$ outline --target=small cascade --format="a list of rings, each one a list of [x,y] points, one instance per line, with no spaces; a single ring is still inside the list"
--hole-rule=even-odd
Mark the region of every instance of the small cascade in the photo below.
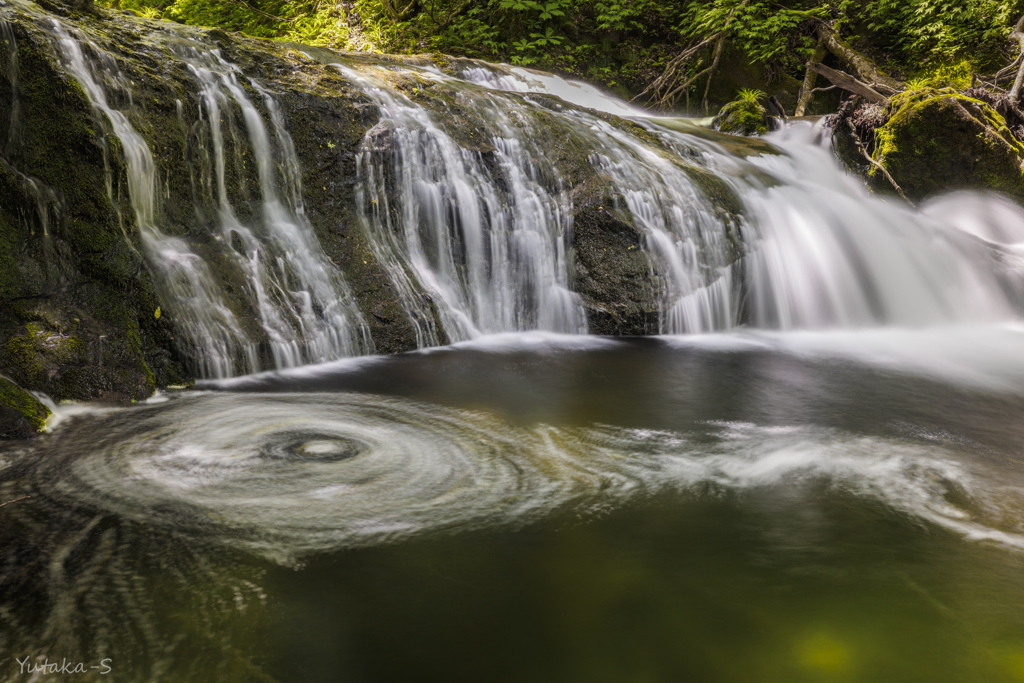
[[[341,64],[336,67],[380,106],[381,122],[366,135],[359,163],[361,185],[359,195],[365,228],[411,310],[419,309],[407,271],[411,271],[437,303],[446,335],[454,342],[484,333],[531,330],[584,334],[587,326],[578,297],[570,289],[567,249],[572,227],[572,203],[552,165],[545,163],[543,152],[532,145],[527,119],[513,110],[467,92],[456,92],[457,104],[473,114],[470,147],[459,143],[435,121],[428,111],[388,83],[389,70],[371,68],[360,72]],[[421,345],[435,344],[436,333],[427,326],[418,325]],[[429,72],[418,72],[417,77],[433,78]]]
[[[737,312],[733,299],[731,264],[735,259],[742,218],[738,215],[722,217],[713,201],[707,198],[689,173],[706,173],[619,131],[604,121],[594,120],[591,125],[598,136],[601,151],[593,156],[593,163],[609,176],[618,191],[618,201],[623,204],[644,234],[655,271],[660,301],[660,328],[663,333],[696,333],[727,329],[735,324]]]
[[[201,98],[215,170],[219,237],[233,248],[229,253],[245,276],[257,305],[261,327],[269,339],[275,367],[282,368],[373,352],[373,343],[345,281],[322,250],[304,213],[299,165],[290,136],[272,94],[253,80],[248,81],[268,111],[273,131],[273,139],[260,112],[245,91],[234,68],[216,53],[190,49],[184,55],[201,86]],[[223,128],[227,108],[239,107],[257,168],[261,197],[260,212],[246,221],[241,220],[229,197],[226,178],[227,141]],[[237,141],[240,132],[232,129],[228,137]]]
[[[751,256],[747,259],[745,276],[751,305],[750,322],[757,327],[782,329],[862,327],[880,325],[917,325],[1004,320],[1014,316],[1014,307],[1001,288],[989,252],[948,217],[924,214],[903,205],[868,195],[864,187],[840,171],[827,146],[814,144],[812,129],[804,125],[772,138],[785,154],[752,158],[750,162],[767,172],[771,182],[752,179],[740,186],[750,219]]]
[[[617,190],[613,200],[624,207],[645,236],[659,295],[660,327],[663,333],[695,333],[726,329],[736,324],[738,312],[734,294],[732,266],[742,230],[740,215],[723,216],[713,200],[708,197],[693,176],[708,181],[706,145],[680,137],[659,147],[584,110],[566,111],[589,136],[592,148],[591,161]],[[464,70],[463,77],[486,87],[522,93],[546,93],[608,114],[637,116],[644,113],[587,86],[570,83],[554,76],[484,65]]]
[[[103,71],[100,77],[83,52],[82,44],[58,24],[54,27],[68,70],[77,78],[95,108],[105,116],[125,152],[131,201],[147,257],[157,277],[158,284],[184,335],[200,376],[220,378],[263,369],[259,339],[265,337],[274,368],[282,368],[371,352],[374,346],[342,276],[324,254],[303,211],[297,158],[272,94],[250,81],[268,111],[273,131],[272,139],[262,116],[239,83],[233,67],[216,54],[189,47],[185,56],[201,88],[202,129],[208,130],[216,179],[218,257],[222,266],[244,273],[246,302],[257,312],[258,333],[248,329],[207,261],[183,239],[163,231],[157,193],[157,169],[147,143],[133,126],[124,112],[110,105],[102,79],[130,99],[130,89],[118,72],[116,62],[91,42],[88,49],[99,57]],[[247,222],[241,220],[231,203],[225,176],[225,156],[229,147],[222,130],[226,109],[236,106],[241,113],[259,177],[261,211]],[[236,154],[240,148],[240,131],[231,128],[230,135]]]
[[[724,330],[740,324],[772,329],[852,327],[1003,320],[1016,313],[993,271],[989,254],[946,217],[923,214],[873,196],[859,183],[845,175],[831,155],[822,130],[800,123],[768,138],[778,153],[738,156],[721,146],[659,123],[658,119],[634,115],[633,119],[659,140],[662,149],[579,109],[570,113],[597,134],[600,150],[593,159],[620,189],[620,198],[645,234],[660,290],[662,333],[682,334]],[[517,92],[565,95],[582,101],[585,92],[592,108],[618,114],[624,104],[606,96],[607,102],[594,101],[585,89],[574,93],[556,79],[488,65],[467,70],[463,75],[487,87]],[[739,215],[724,216],[696,182],[692,159],[731,189],[743,206]],[[737,245],[746,255],[730,266]],[[989,226],[998,218],[978,219]]]
[[[157,173],[153,156],[145,140],[137,132],[124,113],[109,104],[106,93],[84,53],[80,42],[54,20],[54,28],[67,68],[82,87],[92,104],[105,118],[120,142],[128,165],[128,179],[130,198],[144,246],[162,292],[195,356],[195,364],[200,375],[217,378],[231,377],[236,368],[252,373],[259,369],[255,344],[246,335],[234,313],[227,304],[208,266],[182,239],[165,234],[158,224]],[[115,62],[108,58],[103,63],[116,84],[120,81]],[[95,54],[104,54],[94,43],[89,47]]]
[[[20,73],[16,39],[11,24],[6,21],[0,20],[0,75],[3,79],[0,83],[5,87],[10,89],[10,109],[8,113],[8,131],[7,138],[0,147],[0,154],[8,158],[13,153],[19,141],[19,132],[21,121],[19,89],[20,79]]]

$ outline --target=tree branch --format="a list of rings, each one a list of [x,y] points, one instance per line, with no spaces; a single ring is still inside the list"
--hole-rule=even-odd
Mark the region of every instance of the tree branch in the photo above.
[[[868,162],[882,173],[897,192],[907,203],[916,208],[916,206],[912,201],[908,199],[904,192],[891,175],[885,168],[868,153],[851,119],[846,118],[846,123],[850,130],[855,144],[861,153]]]
[[[643,91],[632,99],[635,100],[650,93],[657,98],[655,104],[667,107],[682,91],[689,95],[688,88],[695,82],[704,76],[708,78],[703,99],[703,106],[707,110],[711,80],[721,60],[726,41],[730,33],[734,16],[749,4],[750,0],[743,0],[740,4],[733,8],[727,16],[721,29],[706,37],[698,43],[688,48],[671,60],[661,75]],[[716,44],[712,64],[681,84],[677,84],[689,61],[703,49],[712,44]]]
[[[878,104],[886,102],[887,98],[879,93],[866,83],[860,81],[846,73],[833,69],[817,62],[807,62],[807,68],[814,71],[827,79],[838,87],[861,96],[867,101]]]
[[[855,50],[839,38],[837,34],[823,21],[819,21],[818,35],[826,49],[846,64],[860,81],[873,84],[875,88],[886,91],[890,94],[894,94],[905,89],[905,84],[882,73],[871,59],[865,55]]]

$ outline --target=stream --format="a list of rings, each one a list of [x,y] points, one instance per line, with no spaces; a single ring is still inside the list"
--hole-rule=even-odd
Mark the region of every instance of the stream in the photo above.
[[[323,246],[306,206],[300,157],[272,79],[257,79],[182,28],[163,27],[145,39],[179,61],[194,90],[178,107],[202,229],[171,225],[160,197],[171,189],[115,51],[99,34],[52,19],[18,1],[93,108],[103,144],[118,141],[141,251],[199,382],[129,406],[57,404],[46,434],[0,446],[0,680],[521,682],[732,681],[1024,681],[1024,325],[1024,209],[996,196],[964,193],[935,198],[919,209],[870,193],[835,163],[825,128],[799,121],[762,140],[737,140],[681,119],[653,117],[588,87],[520,69],[474,62],[453,74],[425,58],[401,61],[293,46],[343,83],[376,118],[354,156],[350,216],[411,330],[416,350],[381,356],[369,332],[372,317]],[[600,181],[615,189],[593,214],[641,235],[652,335],[614,337],[594,334],[592,321],[609,312],[578,286],[585,277],[573,235],[582,196]],[[574,180],[545,144],[551,130],[568,132],[585,167]],[[232,163],[249,174],[244,194],[230,189]],[[15,33],[0,20],[0,38],[15,55]],[[462,118],[441,121],[438,101]]]

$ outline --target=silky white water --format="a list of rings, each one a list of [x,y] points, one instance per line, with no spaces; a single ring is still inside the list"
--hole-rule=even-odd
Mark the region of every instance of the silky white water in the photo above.
[[[304,216],[298,161],[273,96],[251,80],[251,85],[262,97],[274,135],[272,139],[265,120],[240,85],[234,68],[213,51],[188,45],[179,51],[200,85],[201,118],[193,129],[199,130],[197,148],[213,158],[217,212],[214,238],[221,246],[218,254],[245,275],[246,295],[258,313],[258,320],[274,367],[282,368],[373,351],[373,344],[341,273],[326,258]],[[93,59],[87,58],[82,40],[72,36],[54,19],[54,32],[66,65],[120,141],[128,164],[129,195],[148,260],[155,270],[162,295],[186,338],[200,376],[221,377],[260,370],[259,340],[246,331],[221,284],[211,271],[211,265],[183,239],[165,234],[158,196],[159,173],[148,145],[124,113],[108,104],[107,89],[131,95],[131,88],[118,69],[116,61],[94,43],[87,43]],[[247,223],[240,220],[230,201],[225,177],[225,155],[231,152],[223,131],[224,119],[232,119],[231,107],[238,107],[257,167],[262,198],[261,212]],[[240,131],[232,127],[231,134],[237,155]]]
[[[935,200],[920,211],[868,193],[858,180],[843,174],[831,154],[826,130],[798,123],[756,145],[735,144],[682,122],[653,117],[588,87],[520,69],[471,62],[456,78],[419,59],[406,63],[344,57],[320,49],[309,56],[328,64],[373,102],[378,116],[357,153],[354,198],[357,227],[383,269],[420,348],[506,332],[587,333],[589,312],[577,291],[575,224],[581,202],[599,203],[641,235],[657,304],[658,330],[665,334],[707,333],[745,327],[788,330],[999,322],[1017,319],[1022,266],[1015,244],[1024,232],[1024,212],[1012,203],[965,193]],[[174,49],[195,80],[198,118],[191,126],[188,152],[199,228],[213,239],[182,236],[181,226],[168,225],[160,204],[161,169],[133,123],[132,86],[98,44],[54,24],[52,30],[64,63],[125,151],[131,205],[148,262],[199,376],[220,377],[373,353],[370,328],[340,269],[325,254],[304,211],[301,161],[295,152],[287,120],[268,84],[247,76],[217,51],[180,39]],[[257,202],[241,201],[227,178],[229,165],[252,174]],[[550,148],[553,139],[572,146],[571,157]]]

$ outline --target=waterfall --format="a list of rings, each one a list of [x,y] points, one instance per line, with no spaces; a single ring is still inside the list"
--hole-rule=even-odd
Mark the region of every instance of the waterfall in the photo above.
[[[201,99],[215,162],[218,209],[217,239],[225,246],[217,254],[245,275],[246,297],[251,301],[276,369],[368,352],[374,349],[365,325],[341,275],[323,253],[303,212],[297,158],[271,93],[252,81],[251,86],[260,94],[269,113],[275,137],[273,145],[263,118],[238,82],[232,67],[215,53],[193,48],[183,53],[201,87]],[[83,88],[93,105],[105,118],[121,143],[128,165],[128,179],[131,202],[149,265],[154,269],[163,297],[187,338],[200,376],[227,377],[238,371],[253,372],[261,370],[257,336],[247,331],[208,262],[183,239],[164,232],[157,194],[157,168],[148,145],[124,112],[113,107],[93,65],[83,52],[83,44],[54,19],[54,28],[67,68]],[[228,197],[224,160],[228,145],[222,131],[223,109],[236,105],[242,113],[258,170],[263,211],[248,226],[239,219]],[[108,84],[132,94],[115,61],[93,42],[88,49],[99,57]]]
[[[835,164],[824,129],[799,123],[758,142],[721,135],[686,120],[655,117],[589,87],[544,74],[464,59],[442,69],[428,60],[364,57],[299,46],[304,62],[347,84],[372,112],[344,152],[352,162],[336,185],[351,188],[351,227],[374,261],[355,290],[318,240],[335,226],[314,225],[308,216],[301,178],[317,158],[300,157],[290,124],[289,86],[234,61],[239,55],[202,45],[194,33],[166,26],[151,35],[188,81],[175,107],[187,145],[184,159],[155,158],[145,110],[113,50],[85,28],[70,29],[50,17],[46,22],[63,66],[85,91],[102,129],[118,139],[126,161],[131,220],[121,221],[126,240],[137,225],[143,255],[197,375],[216,378],[375,353],[374,335],[400,309],[410,346],[428,347],[489,334],[535,330],[586,335],[593,314],[618,305],[582,290],[577,222],[590,210],[639,243],[647,273],[631,277],[652,292],[643,325],[657,316],[657,330],[668,335],[714,332],[743,326],[781,330],[924,325],[1013,319],[1022,282],[1002,271],[1022,261],[999,230],[1006,222],[1024,224],[1024,213],[1013,204],[968,219],[958,208],[980,201],[975,194],[948,198],[942,210],[919,210],[871,194]],[[194,222],[168,210],[169,178],[184,169],[189,179]],[[7,81],[18,80],[14,35],[0,22],[0,44]],[[55,197],[37,193],[44,237]],[[108,192],[117,211],[116,172],[108,162]],[[16,145],[17,97],[12,98],[10,141]]]
[[[156,166],[148,145],[123,112],[112,107],[79,41],[54,20],[54,30],[68,69],[83,89],[94,107],[105,117],[121,144],[128,166],[127,175],[131,202],[143,244],[169,307],[175,312],[179,328],[188,338],[197,355],[195,362],[200,374],[217,378],[231,376],[237,360],[243,360],[242,369],[251,372],[259,369],[255,346],[244,332],[233,311],[229,308],[206,263],[182,239],[166,235],[158,223]],[[116,83],[124,87],[113,58],[103,62]],[[93,43],[90,47],[96,54],[103,54]]]
[[[371,352],[374,346],[345,280],[322,251],[304,212],[298,160],[290,137],[272,94],[253,79],[248,83],[262,97],[274,131],[273,143],[262,115],[247,95],[233,67],[215,52],[190,49],[184,55],[201,85],[201,98],[213,148],[220,237],[233,247],[234,256],[255,296],[261,324],[270,341],[276,368],[280,368]],[[261,213],[246,224],[239,217],[230,201],[225,176],[225,137],[222,129],[225,109],[233,105],[240,109],[256,161],[262,198]]]
[[[479,334],[537,329],[578,335],[586,332],[586,322],[578,298],[570,289],[567,250],[571,232],[572,204],[560,178],[530,139],[531,130],[517,110],[463,91],[456,95],[457,104],[473,114],[469,136],[478,136],[469,149],[459,143],[435,121],[430,112],[387,83],[388,69],[370,68],[359,72],[339,63],[335,66],[378,104],[381,114],[380,123],[366,135],[360,159],[360,200],[365,230],[373,236],[376,250],[407,299],[406,307],[417,306],[406,273],[411,271],[439,304],[444,331],[451,340],[465,339]],[[423,344],[436,344],[432,329],[420,329]]]
[[[1015,311],[995,274],[989,253],[955,221],[941,215],[921,213],[870,194],[860,183],[845,175],[831,155],[824,131],[799,123],[769,138],[777,153],[740,156],[677,125],[645,115],[632,118],[660,141],[674,156],[582,109],[569,112],[599,135],[600,150],[595,159],[621,190],[621,200],[645,234],[659,282],[662,332],[678,334],[723,330],[742,324],[777,329],[912,325],[1008,319]],[[515,92],[559,94],[607,112],[621,114],[625,105],[610,98],[595,99],[593,92],[558,79],[482,64],[462,74],[486,87]],[[740,216],[723,218],[703,192],[683,160],[695,159],[730,186],[744,206]],[[973,234],[990,230],[1009,213],[1024,216],[1017,207],[976,220]],[[742,233],[745,258],[729,266],[729,235]]]

